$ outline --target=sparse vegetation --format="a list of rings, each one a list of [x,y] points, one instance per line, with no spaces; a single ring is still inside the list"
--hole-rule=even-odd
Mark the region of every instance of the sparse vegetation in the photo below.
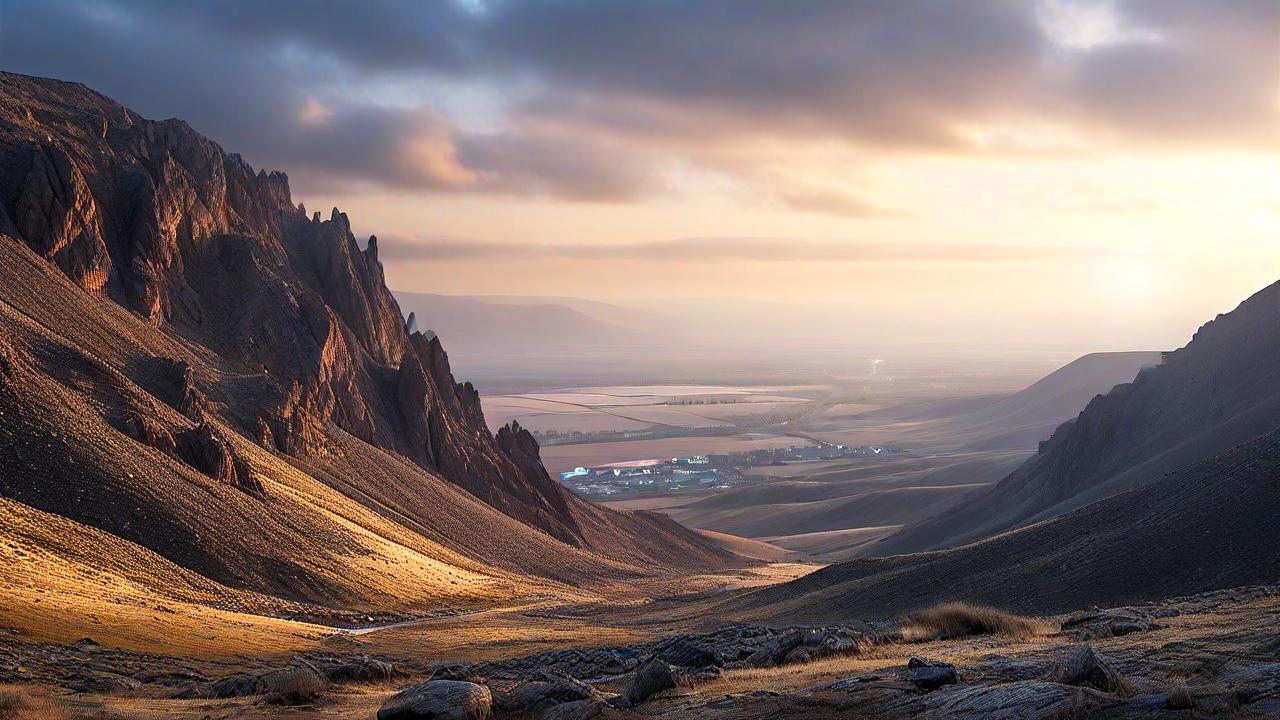
[[[1042,626],[1035,620],[986,606],[975,606],[962,603],[954,602],[940,605],[904,616],[901,620],[904,640],[921,641],[949,639],[991,634],[1019,638],[1029,637],[1042,632]]]
[[[59,720],[70,717],[61,704],[50,698],[33,695],[26,689],[9,686],[0,688],[0,720]]]

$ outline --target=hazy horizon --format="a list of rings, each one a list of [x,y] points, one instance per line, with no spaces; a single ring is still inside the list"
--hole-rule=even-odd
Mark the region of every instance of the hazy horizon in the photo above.
[[[818,3],[799,9],[768,3],[626,5],[473,0],[425,6],[373,5],[338,22],[307,4],[8,4],[1,22],[25,32],[7,32],[3,63],[10,70],[84,82],[152,118],[181,117],[257,167],[289,171],[296,201],[327,214],[332,205],[348,212],[358,235],[378,234],[389,285],[403,290],[458,295],[568,296],[699,315],[707,322],[789,339],[839,332],[875,345],[960,345],[1002,350],[1171,348],[1183,344],[1204,319],[1227,311],[1280,273],[1280,5],[1266,0],[1219,3],[1120,1]]]
[[[1027,318],[1029,329],[1009,326],[1009,317],[934,317],[892,311],[870,316],[853,302],[790,301],[783,299],[698,298],[680,297],[614,300],[566,295],[431,294],[492,304],[572,309],[582,301],[641,313],[628,323],[605,318],[604,322],[635,333],[639,341],[652,342],[665,322],[669,322],[668,345],[691,349],[710,343],[730,348],[768,340],[801,344],[796,352],[819,350],[876,353],[918,353],[989,359],[1049,354],[1057,359],[1098,352],[1173,350],[1186,344],[1198,328],[1217,314],[1228,312],[1263,286],[1257,287],[1219,307],[1209,307],[1197,315],[1184,315],[1181,307],[1144,308],[1140,314],[1108,314],[1095,319],[1099,321],[1074,335],[1059,333],[1062,318],[1068,317],[1069,308],[1058,308]],[[413,291],[396,290],[397,295]]]

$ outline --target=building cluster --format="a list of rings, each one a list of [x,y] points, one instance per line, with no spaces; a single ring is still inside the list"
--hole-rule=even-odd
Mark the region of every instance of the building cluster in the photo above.
[[[709,454],[663,460],[651,460],[591,467],[579,467],[560,475],[561,481],[578,494],[590,497],[599,497],[726,489],[742,481],[746,470],[755,467],[866,456],[878,456],[891,451],[879,446],[854,447],[832,444],[822,444],[769,449],[761,449],[723,454]]]

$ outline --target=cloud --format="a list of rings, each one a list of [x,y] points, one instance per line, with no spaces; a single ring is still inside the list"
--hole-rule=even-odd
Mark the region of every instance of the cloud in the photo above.
[[[887,262],[958,263],[1010,263],[1052,261],[1094,260],[1100,257],[1134,257],[1134,253],[1103,248],[1056,245],[1015,245],[918,243],[909,244],[855,241],[830,241],[788,238],[721,237],[686,238],[636,243],[536,243],[471,240],[415,240],[382,237],[380,241],[380,252],[384,258],[408,261],[516,261],[542,259],[607,260],[643,260],[659,262],[720,262],[725,261],[878,263]]]
[[[664,191],[663,171],[673,161],[730,174],[797,209],[860,217],[879,214],[859,199],[771,184],[768,175],[750,168],[750,148],[761,138],[784,143],[834,143],[880,153],[1001,153],[1007,144],[980,141],[994,128],[1062,126],[1071,137],[1157,146],[1280,148],[1280,3],[1268,0],[1209,3],[1186,0],[969,0],[884,0],[781,3],[771,0],[604,2],[581,0],[327,4],[322,9],[304,0],[192,2],[96,0],[37,3],[0,0],[0,37],[6,69],[86,82],[149,116],[180,116],[257,165],[283,169],[310,186],[365,182],[434,192],[509,193],[611,202]],[[736,171],[715,164],[728,146],[747,156]]]
[[[1093,214],[1121,214],[1146,213],[1166,210],[1167,206],[1150,196],[1127,190],[1117,190],[1085,185],[1080,185],[1046,201],[1044,206],[1062,211]]]
[[[594,141],[582,133],[572,136],[561,133],[534,130],[516,133],[466,135],[460,141],[461,156],[468,166],[491,177],[484,190],[529,195],[544,195],[573,200],[619,201],[637,198],[658,186],[649,158],[616,146]]]
[[[844,190],[821,188],[803,188],[778,191],[777,198],[783,205],[796,210],[857,218],[872,218],[905,217],[906,213],[885,208]]]
[[[1120,6],[1133,25],[1152,28],[1160,40],[1110,44],[1072,59],[1069,73],[1058,90],[1062,106],[1095,131],[1124,137],[1128,142],[1246,148],[1276,151],[1280,148],[1280,4],[1271,0],[1242,0],[1226,3],[1188,2],[1184,0],[1132,0]]]

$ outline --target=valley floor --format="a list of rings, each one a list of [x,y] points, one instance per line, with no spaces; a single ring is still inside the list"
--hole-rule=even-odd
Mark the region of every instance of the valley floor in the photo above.
[[[781,653],[796,630],[737,625],[717,630],[664,623],[670,602],[690,602],[736,587],[786,579],[802,569],[795,566],[771,566],[728,576],[687,579],[682,585],[700,592],[655,603],[565,605],[537,599],[499,610],[363,632],[328,632],[295,654],[245,647],[242,653],[202,658],[123,651],[86,639],[72,643],[45,643],[13,630],[0,633],[0,717],[102,719],[371,718],[394,692],[434,676],[483,682],[493,690],[499,717],[538,717],[510,710],[512,699],[549,678],[576,678],[592,697],[571,709],[585,714],[570,717],[736,720],[775,718],[1129,718],[1274,717],[1280,713],[1280,650],[1276,619],[1280,614],[1280,586],[1242,588],[1118,609],[1036,619],[1037,630],[1022,636],[981,635],[944,640],[908,641],[892,617],[873,624],[852,617],[847,624],[802,631],[804,653]],[[616,697],[650,656],[671,662],[678,685],[630,707]],[[330,680],[293,704],[274,704],[262,688],[285,669],[310,668]],[[956,681],[934,686],[908,667],[911,657],[954,666]],[[258,689],[243,697],[213,698],[239,672],[258,677]],[[1089,647],[1099,665],[1073,678],[1065,670]]]

